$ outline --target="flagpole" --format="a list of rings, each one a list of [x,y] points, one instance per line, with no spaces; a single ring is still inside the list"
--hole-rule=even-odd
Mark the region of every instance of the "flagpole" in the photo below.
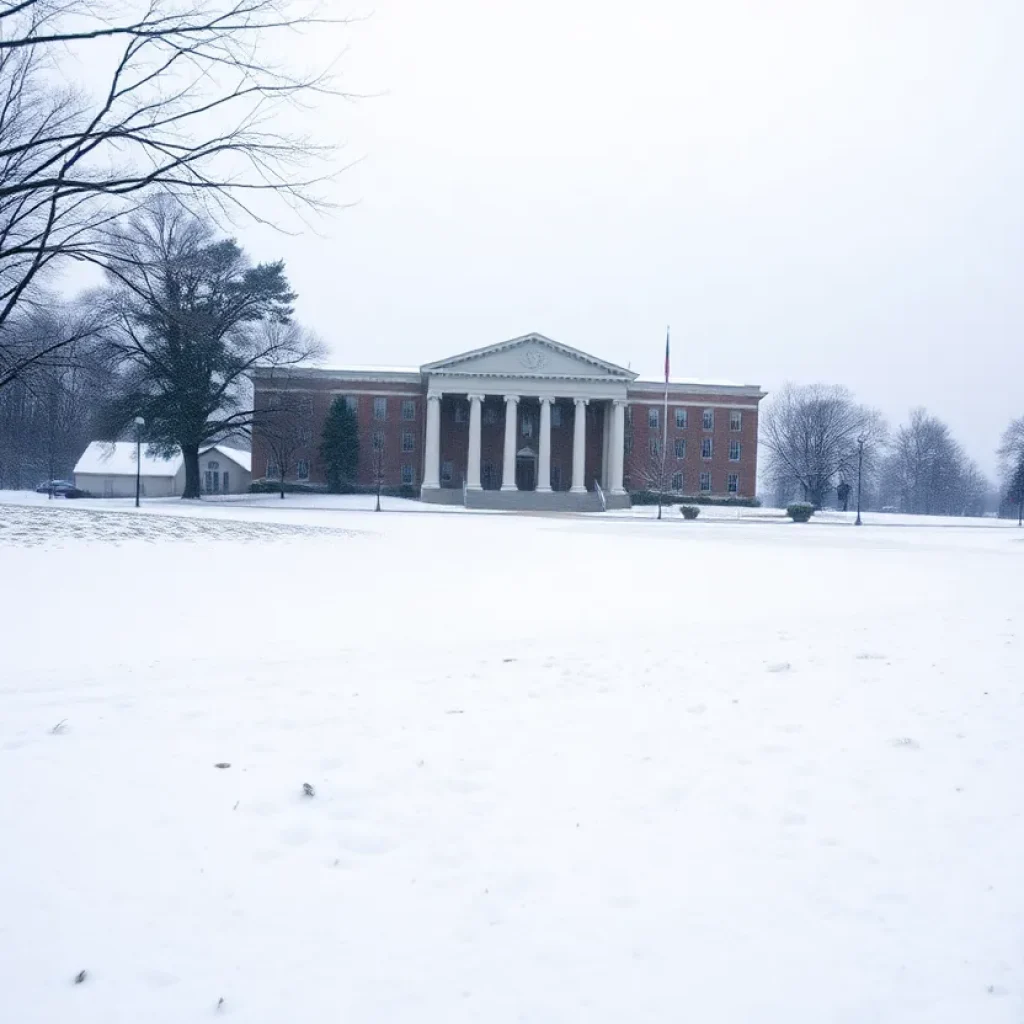
[[[666,328],[666,334],[664,400],[662,417],[663,435],[662,442],[659,486],[658,515],[659,521],[662,517],[662,503],[665,486],[665,470],[667,455],[668,413],[669,380],[670,372],[670,327]]]

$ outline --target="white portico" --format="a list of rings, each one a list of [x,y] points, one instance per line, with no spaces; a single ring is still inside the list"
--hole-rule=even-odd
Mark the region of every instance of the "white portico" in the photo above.
[[[477,507],[516,508],[589,508],[600,501],[596,493],[599,484],[611,506],[629,503],[623,484],[625,406],[628,386],[637,374],[535,333],[422,366],[428,396],[421,495],[424,501],[463,502],[463,483],[467,502]],[[553,419],[558,452],[571,466],[553,462]]]

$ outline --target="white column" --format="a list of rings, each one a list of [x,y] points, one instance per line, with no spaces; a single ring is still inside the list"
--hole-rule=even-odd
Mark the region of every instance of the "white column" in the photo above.
[[[612,407],[610,402],[603,402],[602,407],[602,449],[601,472],[601,486],[605,491],[609,491],[610,472],[609,461]]]
[[[570,490],[574,493],[586,493],[585,470],[586,416],[586,407],[589,401],[584,398],[576,398],[575,401],[572,486]]]
[[[506,405],[503,470],[501,491],[517,490],[516,477],[516,448],[519,395],[504,395]]]
[[[625,412],[625,401],[617,400],[612,403],[612,431],[610,443],[610,493],[620,495],[625,493],[623,484],[624,468]]]
[[[440,434],[440,413],[441,395],[437,393],[428,393],[428,399],[426,425],[426,437],[422,487],[434,489],[439,488]]]
[[[481,490],[480,478],[481,466],[481,409],[483,396],[479,394],[472,394],[468,396],[470,403],[468,454],[467,463],[466,482],[468,490]]]
[[[540,423],[539,454],[537,470],[536,492],[551,492],[550,477],[551,433],[551,399],[547,397],[540,397]]]

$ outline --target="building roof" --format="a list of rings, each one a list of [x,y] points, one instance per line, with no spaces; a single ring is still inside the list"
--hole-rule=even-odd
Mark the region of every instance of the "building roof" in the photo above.
[[[74,470],[75,474],[112,476],[125,475],[136,476],[136,444],[132,441],[109,442],[95,441],[90,443],[76,464]],[[151,453],[144,443],[141,448],[141,464],[140,475],[144,477],[174,477],[181,467],[183,460],[180,451],[169,457],[163,457]],[[215,450],[234,462],[246,471],[251,473],[251,453],[221,444],[207,446],[200,450],[200,455]]]
[[[112,442],[92,441],[76,464],[74,470],[75,474],[114,475],[136,475],[136,443],[131,441]],[[144,443],[141,448],[141,462],[140,475],[148,477],[173,477],[182,465],[182,456],[179,452],[168,458],[151,454]]]
[[[227,446],[223,444],[218,444],[201,449],[200,454],[205,454],[210,451],[215,450],[233,461],[247,472],[251,472],[251,452]]]

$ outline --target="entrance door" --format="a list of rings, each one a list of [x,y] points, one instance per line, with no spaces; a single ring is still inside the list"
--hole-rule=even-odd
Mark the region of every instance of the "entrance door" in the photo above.
[[[531,491],[535,489],[536,485],[536,462],[534,458],[519,456],[516,462],[516,485],[519,490]]]

